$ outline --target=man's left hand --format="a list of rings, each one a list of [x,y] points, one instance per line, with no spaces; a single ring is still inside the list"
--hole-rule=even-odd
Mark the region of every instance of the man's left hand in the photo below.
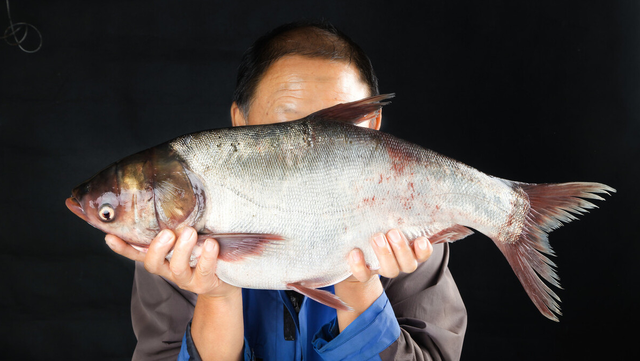
[[[364,255],[360,249],[353,249],[349,255],[349,263],[353,276],[348,279],[352,281],[357,280],[361,282],[367,282],[373,275],[377,274],[389,278],[394,278],[398,276],[400,272],[410,273],[416,270],[419,264],[426,261],[430,256],[433,250],[433,247],[426,237],[420,237],[414,240],[412,244],[407,240],[403,233],[394,228],[385,234],[381,233],[375,234],[371,241],[371,245],[380,263],[380,268],[377,270],[370,270],[364,259]]]

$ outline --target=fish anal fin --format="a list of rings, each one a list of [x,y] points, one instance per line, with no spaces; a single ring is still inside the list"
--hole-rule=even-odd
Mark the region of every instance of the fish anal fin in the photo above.
[[[474,233],[472,230],[464,226],[458,225],[453,226],[445,229],[435,234],[428,236],[428,239],[431,244],[436,244],[449,242],[453,242],[464,238]]]
[[[212,238],[216,240],[220,247],[218,259],[228,262],[233,262],[240,261],[248,257],[259,256],[266,250],[267,246],[276,245],[284,241],[284,238],[278,235],[269,234],[245,233],[205,233],[198,235],[198,243],[203,242],[207,239]]]
[[[348,103],[343,103],[318,111],[307,116],[307,119],[322,120],[331,120],[356,125],[364,122],[373,120],[378,117],[381,107],[391,102],[385,102],[383,101],[394,97],[396,94],[383,94]]]
[[[349,311],[353,311],[353,309],[345,303],[337,296],[328,291],[317,289],[311,288],[304,286],[299,283],[291,283],[287,284],[287,289],[293,290],[306,296],[324,305],[340,310]]]

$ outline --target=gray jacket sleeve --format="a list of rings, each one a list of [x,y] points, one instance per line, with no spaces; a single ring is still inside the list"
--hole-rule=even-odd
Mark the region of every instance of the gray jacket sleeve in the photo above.
[[[410,274],[403,274],[393,279],[382,278],[383,285],[393,308],[401,329],[400,337],[388,348],[380,354],[381,360],[460,360],[462,347],[467,321],[467,315],[465,307],[456,285],[448,268],[449,252],[449,244],[434,245],[434,250],[429,260],[419,266],[417,270]]]
[[[133,361],[152,360],[176,360],[180,351],[183,336],[188,324],[193,316],[197,295],[181,289],[171,282],[159,276],[151,274],[146,271],[142,263],[136,261],[132,295],[131,306],[132,324],[134,332],[138,341],[132,359]]]

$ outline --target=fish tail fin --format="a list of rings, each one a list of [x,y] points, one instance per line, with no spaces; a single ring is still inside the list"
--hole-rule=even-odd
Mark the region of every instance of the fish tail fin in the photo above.
[[[338,104],[334,106],[320,110],[307,116],[306,119],[311,120],[331,120],[356,125],[364,122],[373,120],[377,117],[382,107],[390,103],[390,101],[384,101],[395,97],[394,93],[373,96],[352,102]]]
[[[559,303],[560,299],[541,279],[560,289],[559,278],[555,270],[556,265],[546,255],[554,256],[548,240],[548,233],[567,223],[577,219],[577,215],[580,215],[597,206],[585,199],[605,200],[597,193],[604,193],[615,192],[615,189],[603,184],[582,182],[555,184],[529,184],[514,182],[510,182],[516,190],[523,192],[528,197],[529,205],[521,232],[514,240],[508,241],[493,240],[506,258],[532,301],[544,316],[555,321],[559,321],[558,317],[561,313]]]

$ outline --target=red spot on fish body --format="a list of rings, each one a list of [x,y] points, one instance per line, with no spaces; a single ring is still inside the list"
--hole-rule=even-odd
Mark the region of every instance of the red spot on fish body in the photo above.
[[[391,143],[387,148],[389,159],[391,166],[390,168],[393,172],[396,177],[403,175],[407,166],[411,166],[414,157],[407,147]]]
[[[395,173],[396,175],[400,175],[403,173],[405,166],[404,162],[400,161],[394,161],[391,168]]]
[[[404,197],[400,197],[399,202],[403,207],[406,211],[407,210],[411,209],[412,203],[411,199],[408,197],[402,196]]]
[[[374,207],[376,202],[376,198],[377,197],[373,196],[370,198],[363,198],[359,203],[357,206],[357,209],[359,209],[363,207]]]

